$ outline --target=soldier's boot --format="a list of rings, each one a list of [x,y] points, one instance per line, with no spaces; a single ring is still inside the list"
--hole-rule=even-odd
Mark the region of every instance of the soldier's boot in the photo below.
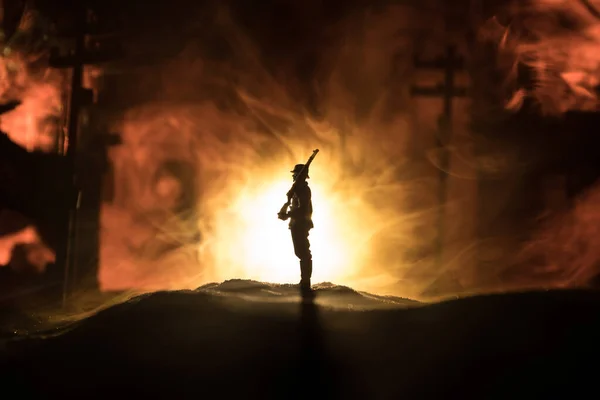
[[[304,261],[300,261],[301,277],[300,288],[302,292],[307,292],[311,290],[312,263],[312,260],[306,260]]]

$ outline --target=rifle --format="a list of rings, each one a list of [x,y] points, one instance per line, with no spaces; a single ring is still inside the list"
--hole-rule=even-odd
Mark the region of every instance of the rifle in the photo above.
[[[281,208],[278,214],[282,220],[281,216],[286,214],[288,208],[289,208],[297,182],[295,179],[290,189],[287,193],[287,200]],[[310,165],[316,156],[320,149],[315,149],[312,154],[304,165],[303,169],[297,174],[301,177],[304,172]]]

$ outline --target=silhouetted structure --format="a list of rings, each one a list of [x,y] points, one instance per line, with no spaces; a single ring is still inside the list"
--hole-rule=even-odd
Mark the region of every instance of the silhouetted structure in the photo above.
[[[439,97],[443,98],[443,112],[438,121],[438,126],[439,130],[436,139],[436,144],[440,149],[448,145],[452,135],[453,99],[457,97],[465,97],[467,93],[465,88],[457,87],[455,81],[455,73],[464,69],[464,59],[458,54],[455,45],[447,46],[445,56],[427,62],[416,57],[414,62],[417,69],[435,69],[444,71],[444,82],[434,87],[421,87],[415,86],[410,89],[413,96]],[[437,221],[438,229],[436,244],[436,255],[438,268],[442,268],[443,262],[444,222],[446,216],[444,211],[447,198],[447,179],[449,167],[449,156],[445,150],[440,153],[439,186],[439,208]]]
[[[84,66],[106,62],[118,58],[122,55],[118,42],[102,40],[111,32],[106,32],[93,11],[80,2],[71,9],[72,24],[61,27],[63,36],[75,38],[75,49],[66,55],[59,54],[59,49],[53,49],[49,64],[56,68],[71,68],[71,94],[69,104],[67,135],[64,148],[68,170],[67,177],[69,185],[66,189],[63,224],[64,240],[57,250],[57,264],[64,267],[64,280],[63,301],[76,284],[80,284],[80,278],[92,278],[87,281],[87,286],[97,287],[97,278],[99,243],[98,237],[102,174],[106,166],[106,146],[116,143],[115,136],[93,140],[88,140],[87,151],[100,151],[100,157],[90,157],[101,161],[96,165],[84,165],[81,161],[87,157],[78,158],[77,153],[83,150],[79,143],[83,133],[91,134],[89,122],[85,125],[81,123],[82,112],[87,113],[89,121],[95,95],[91,89],[83,87]],[[86,217],[83,225],[79,219],[82,215]],[[78,246],[78,241],[83,241],[84,246]],[[84,258],[80,250],[85,250]]]

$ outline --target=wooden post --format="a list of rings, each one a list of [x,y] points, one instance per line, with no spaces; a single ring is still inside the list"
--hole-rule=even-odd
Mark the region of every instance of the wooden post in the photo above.
[[[61,229],[64,235],[64,241],[57,250],[57,265],[63,267],[63,289],[62,296],[64,306],[69,294],[77,280],[76,260],[77,254],[77,241],[78,213],[81,197],[81,182],[78,182],[78,173],[76,156],[79,149],[80,129],[80,116],[82,109],[93,105],[93,92],[83,87],[83,74],[85,65],[96,64],[112,60],[120,56],[119,49],[107,52],[100,50],[89,51],[86,47],[86,41],[89,37],[90,26],[88,21],[89,11],[86,6],[78,2],[75,12],[75,28],[68,36],[75,35],[75,47],[72,53],[65,55],[61,55],[54,48],[49,63],[53,68],[72,68],[71,81],[71,92],[68,111],[67,133],[64,139],[64,155],[67,161],[67,176],[68,182],[65,199],[65,223]]]
[[[436,145],[441,149],[448,144],[452,136],[452,131],[453,99],[457,97],[466,97],[467,93],[466,88],[456,87],[455,76],[457,72],[465,69],[463,58],[458,55],[455,46],[449,45],[446,49],[446,53],[444,57],[439,57],[433,60],[424,61],[415,56],[415,67],[418,69],[431,69],[442,70],[444,73],[444,81],[436,86],[430,87],[425,87],[413,86],[411,89],[411,96],[417,96],[439,98],[443,98],[443,112],[438,121],[438,134],[436,138]],[[440,182],[438,195],[439,209],[437,219],[436,260],[438,268],[441,268],[443,264],[443,248],[445,229],[445,214],[444,209],[447,198],[447,178],[449,166],[449,160],[447,152],[442,151],[441,154],[439,178]]]
[[[64,215],[64,223],[61,228],[63,238],[57,250],[57,265],[63,268],[63,286],[62,295],[63,307],[66,302],[69,290],[75,242],[75,230],[79,192],[77,185],[75,165],[75,159],[78,141],[79,119],[79,113],[83,96],[82,79],[84,66],[82,62],[75,62],[62,65],[60,57],[54,49],[49,62],[50,66],[60,68],[68,67],[72,68],[71,77],[71,91],[68,109],[67,130],[62,147],[67,166],[67,184],[64,196],[65,204]],[[86,16],[84,6],[78,5],[75,15],[75,47],[73,55],[78,60],[85,51],[85,38]]]

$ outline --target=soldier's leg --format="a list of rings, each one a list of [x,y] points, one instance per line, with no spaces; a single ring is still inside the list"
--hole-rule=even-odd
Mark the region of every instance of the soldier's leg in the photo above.
[[[301,274],[309,283],[312,275],[312,255],[310,250],[309,231],[307,230],[303,232],[302,241]]]
[[[291,230],[294,247],[295,255],[299,258],[300,262],[301,276],[302,281],[306,281],[310,285],[310,280],[312,273],[312,255],[310,249],[310,243],[308,239],[308,230],[300,228],[292,228]]]

